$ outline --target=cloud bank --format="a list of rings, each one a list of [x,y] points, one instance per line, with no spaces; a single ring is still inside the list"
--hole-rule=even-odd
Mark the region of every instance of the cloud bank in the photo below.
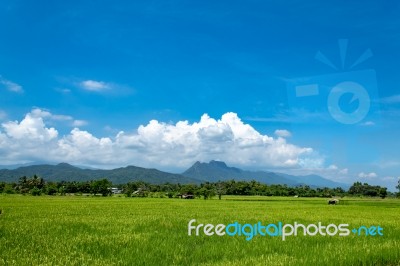
[[[291,135],[289,131],[281,130],[275,132],[277,138],[262,134],[249,125],[244,123],[235,113],[226,113],[219,119],[214,119],[204,114],[198,122],[179,121],[175,125],[152,120],[147,125],[141,125],[130,133],[121,131],[113,137],[98,138],[89,132],[77,128],[87,123],[76,119],[75,127],[66,135],[61,136],[55,127],[50,127],[44,122],[48,119],[59,120],[74,120],[68,116],[53,115],[48,110],[34,109],[20,121],[9,121],[1,124],[0,137],[0,154],[2,162],[11,164],[32,161],[41,161],[66,162],[74,164],[109,168],[119,166],[134,165],[164,169],[184,169],[196,161],[222,160],[232,165],[262,168],[297,168],[314,166],[321,167],[324,162],[311,147],[302,147],[289,143],[286,138]]]

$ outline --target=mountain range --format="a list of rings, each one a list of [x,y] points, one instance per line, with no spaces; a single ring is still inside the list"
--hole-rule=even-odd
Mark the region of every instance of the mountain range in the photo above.
[[[248,171],[233,167],[227,166],[224,162],[218,161],[211,161],[208,163],[197,162],[191,167],[181,174],[184,176],[211,182],[223,181],[232,179],[249,181],[253,180],[267,184],[285,184],[289,186],[308,185],[312,187],[326,187],[333,188],[337,187],[348,188],[348,184],[341,183],[332,181],[317,175],[312,175],[298,176],[266,171]]]
[[[121,184],[134,181],[143,181],[156,184],[165,183],[179,183],[184,184],[193,183],[198,184],[202,182],[213,182],[231,180],[231,179],[249,181],[253,180],[267,184],[285,184],[289,186],[306,185],[313,187],[341,187],[345,189],[350,185],[332,181],[317,175],[298,176],[272,172],[264,171],[249,171],[227,166],[224,162],[218,161],[211,161],[208,163],[197,162],[181,174],[176,174],[160,171],[156,169],[151,169],[133,166],[122,167],[110,170],[92,169],[82,168],[65,163],[61,163],[56,165],[45,164],[21,166],[22,167],[15,166],[11,169],[4,169],[0,170],[0,181],[17,182],[20,177],[37,175],[43,178],[47,181],[86,181],[103,178],[107,178],[115,184]]]
[[[61,164],[54,165],[44,164],[19,167],[15,169],[4,169],[0,170],[0,181],[15,182],[21,177],[25,176],[29,177],[35,175],[42,177],[47,181],[86,181],[104,178],[108,179],[115,184],[121,184],[134,181],[144,181],[150,183],[183,183],[200,183],[201,181],[180,175],[160,171],[156,169],[150,169],[133,166],[129,166],[110,170],[94,169],[85,169],[65,163],[59,163]]]

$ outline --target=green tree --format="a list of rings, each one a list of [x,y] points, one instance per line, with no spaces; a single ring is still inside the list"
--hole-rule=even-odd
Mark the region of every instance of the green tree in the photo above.
[[[58,191],[56,184],[52,183],[48,184],[46,186],[46,194],[49,195],[55,195]]]
[[[4,182],[0,182],[0,193],[4,193],[3,192],[6,185],[6,183]]]
[[[216,192],[218,196],[219,200],[221,200],[223,194],[224,195],[226,193],[225,184],[222,182],[218,182],[216,185]]]
[[[36,188],[41,189],[45,186],[45,184],[44,180],[36,175],[33,176],[33,177],[27,180],[28,186],[32,189],[36,187]]]
[[[363,194],[363,186],[361,182],[355,182],[349,189],[349,194],[355,195],[359,195]]]
[[[17,191],[14,190],[12,185],[10,184],[6,184],[4,188],[3,192],[7,194],[13,194]]]
[[[386,198],[386,197],[388,193],[387,192],[387,188],[385,187],[381,188],[380,188],[379,192],[379,196],[383,199]]]
[[[30,190],[31,195],[34,196],[40,196],[42,192],[41,189],[40,189],[36,187],[34,187],[34,188]]]
[[[60,186],[58,189],[58,193],[59,191],[60,195],[65,196],[66,195],[66,191],[65,186]]]
[[[191,195],[195,194],[196,189],[196,185],[192,184],[186,184],[181,187],[180,192],[182,194],[193,194]]]
[[[104,178],[104,179],[93,181],[91,184],[91,193],[95,194],[93,195],[100,194],[103,196],[106,196],[111,195],[111,189],[112,184],[108,179]]]
[[[211,193],[210,190],[205,187],[203,187],[199,189],[199,194],[202,195],[205,200],[209,198]]]

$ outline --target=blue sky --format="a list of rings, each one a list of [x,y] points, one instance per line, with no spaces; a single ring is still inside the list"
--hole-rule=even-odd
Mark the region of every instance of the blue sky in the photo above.
[[[400,174],[400,145],[398,141],[400,111],[399,68],[400,60],[399,3],[392,1],[335,1],[320,3],[313,1],[198,1],[155,1],[144,3],[136,1],[66,1],[59,3],[52,1],[5,1],[0,4],[0,96],[1,141],[0,158],[2,165],[35,161],[59,161],[64,159],[71,163],[101,167],[111,167],[132,164],[179,172],[197,160],[222,159],[233,165],[251,169],[266,169],[300,174],[317,173],[334,180],[350,182],[358,180],[387,185],[392,188]],[[327,100],[330,90],[341,81],[357,82],[368,92],[370,104],[367,115],[356,123],[344,124],[335,120],[329,112]],[[293,97],[296,86],[305,81],[319,84],[321,91],[316,97]],[[349,113],[357,109],[361,101],[352,101],[352,95],[342,95],[339,107]],[[351,65],[369,48],[373,56],[351,69]],[[338,40],[348,40],[343,68]],[[338,68],[333,68],[315,59],[318,50]],[[37,155],[44,147],[53,155],[46,157]],[[187,121],[187,127],[176,126],[179,121]],[[177,163],[164,158],[177,156]],[[121,155],[121,161],[109,159]],[[27,148],[26,154],[16,150]],[[98,152],[98,158],[89,155]],[[161,147],[157,153],[153,147]]]

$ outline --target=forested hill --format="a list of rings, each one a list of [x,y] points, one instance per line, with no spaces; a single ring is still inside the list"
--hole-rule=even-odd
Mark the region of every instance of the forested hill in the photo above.
[[[114,184],[122,184],[134,181],[143,181],[154,184],[167,183],[179,183],[183,184],[192,183],[199,183],[202,181],[189,177],[185,177],[181,175],[164,172],[154,169],[148,169],[134,166],[130,166],[108,170],[86,169],[79,168],[65,163],[61,163],[57,165],[47,165],[49,164],[26,166],[17,168],[12,170],[8,169],[4,169],[0,170],[0,181],[14,182],[18,181],[20,177],[37,175],[43,178],[47,181],[88,181],[102,178],[106,178]]]
[[[261,171],[250,171],[228,166],[223,162],[219,161],[211,161],[208,163],[197,162],[181,175],[192,178],[210,182],[225,181],[233,179],[238,180],[249,181],[254,180],[264,184],[278,184],[292,186],[307,185],[313,187],[327,187],[332,188],[341,187],[345,189],[349,188],[348,184],[341,183],[330,180],[317,175],[309,175],[301,176],[291,175],[273,172]]]
[[[292,186],[307,185],[313,187],[326,187],[333,188],[340,187],[347,189],[349,185],[332,181],[316,175],[302,176],[297,176],[271,172],[259,171],[249,171],[227,166],[224,162],[216,161],[211,161],[208,163],[203,163],[197,162],[187,170],[181,174],[176,174],[165,172],[155,169],[150,169],[133,166],[129,166],[110,170],[92,169],[85,169],[65,163],[61,163],[56,165],[43,164],[19,167],[15,169],[4,169],[0,170],[0,181],[13,182],[17,182],[21,176],[30,177],[34,175],[41,177],[47,181],[86,181],[106,178],[114,184],[124,184],[128,182],[138,181],[142,181],[153,184],[175,183],[187,184],[191,183],[196,184],[207,182],[214,182],[232,180],[249,181],[254,180],[264,184],[278,184]]]

